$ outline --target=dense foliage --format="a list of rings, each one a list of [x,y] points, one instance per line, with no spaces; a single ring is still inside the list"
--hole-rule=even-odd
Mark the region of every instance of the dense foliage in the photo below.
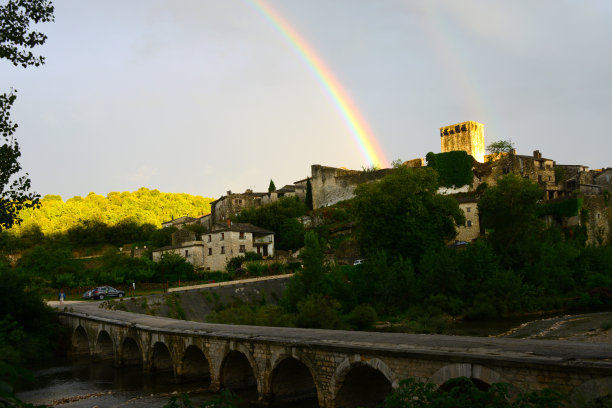
[[[435,169],[439,176],[439,182],[440,186],[449,187],[460,187],[466,185],[471,185],[473,182],[473,174],[472,170],[474,159],[464,151],[452,151],[450,152],[440,153],[436,154],[431,152],[426,155],[427,166]]]
[[[210,213],[210,204],[214,199],[186,194],[170,193],[163,193],[155,189],[151,190],[143,187],[134,192],[111,192],[105,197],[92,192],[85,197],[76,196],[64,202],[60,196],[54,195],[47,195],[40,200],[41,207],[37,209],[30,209],[22,211],[20,215],[24,220],[20,226],[15,228],[15,232],[21,232],[33,228],[38,228],[45,234],[64,232],[85,223],[99,223],[111,226],[131,222],[136,225],[149,224],[160,227],[162,223],[183,216],[190,216],[194,217]]]
[[[304,215],[307,209],[304,203],[297,197],[283,197],[278,200],[257,208],[247,208],[237,215],[232,217],[232,221],[243,223],[250,223],[256,226],[273,231],[275,234],[275,248],[282,250],[295,250],[301,248],[303,244],[304,227],[296,218]]]
[[[280,307],[268,305],[241,305],[225,309],[215,320],[255,324],[357,329],[372,328],[378,318],[394,321],[385,330],[443,332],[447,324],[445,316],[459,316],[470,319],[494,318],[519,313],[565,308],[590,307],[612,301],[601,288],[612,288],[612,246],[586,246],[582,228],[546,227],[538,218],[541,208],[538,202],[541,194],[537,184],[512,175],[499,179],[497,186],[482,190],[481,213],[489,234],[473,243],[457,248],[444,245],[454,229],[457,202],[437,206],[435,175],[431,169],[399,169],[395,173],[358,189],[354,200],[316,211],[315,216],[336,226],[357,221],[357,239],[365,261],[361,266],[338,266],[325,254],[337,240],[323,225],[305,234],[305,246],[300,253],[303,268],[297,270],[280,301]],[[439,216],[428,215],[434,208]]]
[[[548,389],[540,391],[533,391],[519,394],[516,398],[510,399],[509,385],[504,383],[495,383],[486,391],[480,389],[469,379],[465,377],[460,377],[449,381],[440,388],[431,383],[423,383],[413,379],[401,381],[400,386],[386,398],[381,408],[513,408],[560,408],[564,406],[562,395],[555,391]]]
[[[464,215],[454,198],[437,194],[438,178],[437,172],[430,168],[412,169],[402,166],[376,183],[366,183],[357,187],[355,201],[356,221],[358,225],[358,238],[364,256],[370,256],[380,251],[384,251],[394,258],[402,254],[416,262],[427,249],[437,249],[442,247],[446,241],[454,239],[456,232],[455,226],[464,224]]]

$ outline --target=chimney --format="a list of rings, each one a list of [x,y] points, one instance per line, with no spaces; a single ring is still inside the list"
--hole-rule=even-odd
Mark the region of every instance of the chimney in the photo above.
[[[541,159],[542,157],[542,155],[540,151],[539,150],[535,150],[533,153],[534,160],[535,159]]]
[[[231,190],[228,190],[227,193],[228,196],[232,194]]]

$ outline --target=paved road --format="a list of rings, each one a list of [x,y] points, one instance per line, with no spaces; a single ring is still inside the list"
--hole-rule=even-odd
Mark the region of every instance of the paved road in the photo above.
[[[70,314],[102,320],[111,323],[129,326],[135,325],[138,329],[169,332],[181,332],[225,338],[275,342],[276,343],[350,348],[394,354],[396,353],[421,355],[464,356],[500,359],[519,363],[558,364],[565,364],[574,366],[600,368],[612,372],[612,346],[608,343],[590,343],[566,341],[516,339],[394,333],[364,332],[290,328],[230,325],[202,323],[104,309],[100,308],[98,302],[82,302],[64,305],[63,310]]]

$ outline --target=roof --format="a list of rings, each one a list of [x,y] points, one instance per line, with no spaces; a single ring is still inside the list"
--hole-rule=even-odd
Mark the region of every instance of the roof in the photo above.
[[[189,241],[181,244],[175,245],[166,246],[158,248],[152,251],[153,252],[165,251],[175,249],[188,248],[198,246],[204,246],[204,245],[203,241]],[[189,245],[184,245],[187,244]]]
[[[187,216],[183,216],[169,221],[163,222],[162,225],[164,224],[175,223],[184,223],[194,221],[197,219]]]
[[[227,231],[240,232],[248,232],[256,234],[273,234],[275,232],[261,228],[249,223],[232,223],[229,227],[225,226],[217,230],[212,231],[211,233],[223,232]],[[221,224],[216,224],[219,225]]]

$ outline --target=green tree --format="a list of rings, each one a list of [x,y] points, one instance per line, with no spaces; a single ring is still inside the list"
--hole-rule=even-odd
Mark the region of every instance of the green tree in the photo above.
[[[490,238],[494,246],[498,249],[511,246],[519,241],[524,241],[528,237],[533,237],[534,233],[541,230],[541,223],[538,217],[538,201],[542,196],[542,191],[536,183],[513,174],[509,174],[497,180],[497,185],[485,190],[478,204],[478,208],[484,228],[491,229]]]
[[[309,177],[307,179],[306,186],[306,190],[305,203],[308,210],[313,210],[313,201],[312,188],[312,184]]]
[[[31,184],[28,174],[19,175],[22,169],[19,160],[21,154],[18,143],[14,136],[17,125],[10,121],[10,110],[16,99],[16,91],[0,94],[0,133],[3,143],[0,147],[0,230],[9,228],[20,221],[19,212],[25,208],[37,207],[39,195],[29,191]],[[52,21],[54,8],[48,0],[10,0],[4,5],[0,6],[0,59],[7,59],[16,66],[38,66],[44,63],[44,56],[35,57],[29,49],[44,44],[47,38],[45,34],[30,30],[30,25]]]
[[[269,193],[277,191],[276,190],[276,188],[274,183],[272,179],[271,179],[269,184],[268,191]]]
[[[493,142],[486,147],[486,149],[489,153],[493,154],[506,153],[510,153],[514,148],[514,143],[510,140],[501,140],[499,141]]]
[[[289,220],[302,216],[306,213],[306,205],[297,197],[283,197],[276,201],[260,207],[244,209],[239,215],[231,217],[233,222],[250,223],[265,229],[272,230],[275,234],[275,247],[282,250],[295,250],[300,248],[302,244],[303,227],[296,225],[300,222],[296,220]]]
[[[464,216],[457,202],[454,198],[437,194],[438,184],[438,176],[435,170],[428,168],[413,169],[404,167],[399,167],[379,181],[360,185],[356,188],[355,209],[357,225],[357,238],[363,253],[368,256],[384,250],[392,259],[400,256],[409,257],[415,264],[427,250],[439,248],[456,236],[456,226],[464,223]]]

